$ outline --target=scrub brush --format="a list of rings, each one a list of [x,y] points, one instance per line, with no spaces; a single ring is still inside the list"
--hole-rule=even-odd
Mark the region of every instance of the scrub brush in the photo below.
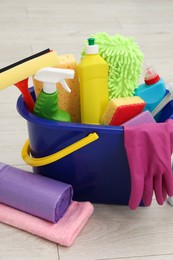
[[[138,86],[138,82],[140,78],[142,70],[143,58],[143,54],[136,43],[133,38],[126,38],[118,34],[113,35],[115,36],[109,36],[107,33],[101,32],[91,35],[91,37],[95,38],[95,42],[99,47],[99,52],[102,58],[107,62],[109,66],[108,83],[108,89],[109,99],[121,97],[133,96],[135,90]],[[85,54],[85,51],[83,47],[82,54],[82,58]],[[86,40],[84,44],[87,44]]]

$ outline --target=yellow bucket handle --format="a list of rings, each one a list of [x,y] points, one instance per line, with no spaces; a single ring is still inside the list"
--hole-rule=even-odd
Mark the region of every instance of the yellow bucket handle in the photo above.
[[[91,133],[87,136],[78,141],[59,151],[51,155],[40,158],[34,158],[30,156],[31,152],[30,144],[29,140],[26,141],[22,149],[22,153],[21,154],[23,159],[28,165],[33,166],[43,166],[54,162],[77,150],[85,146],[98,139],[99,137],[95,132],[93,133]]]

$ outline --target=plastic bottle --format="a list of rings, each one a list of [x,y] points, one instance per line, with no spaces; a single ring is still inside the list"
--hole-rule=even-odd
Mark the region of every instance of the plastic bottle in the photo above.
[[[145,83],[141,84],[135,91],[135,96],[140,96],[146,103],[144,110],[149,110],[151,113],[155,108],[160,102],[164,97],[166,93],[166,86],[164,80],[161,78],[159,76],[154,69],[155,68],[150,67],[146,67],[145,70],[144,79]]]
[[[88,124],[101,124],[101,118],[105,110],[108,103],[108,65],[106,61],[99,55],[98,50],[98,46],[94,44],[95,38],[88,38],[88,44],[89,44],[86,48],[86,54],[81,61],[78,66],[78,73],[80,85],[80,91],[81,113],[81,122]]]
[[[74,70],[67,69],[63,69],[51,68],[47,67],[49,68],[44,68],[40,70],[35,74],[34,78],[38,80],[43,82],[43,88],[35,103],[34,110],[34,114],[40,117],[44,118],[58,121],[71,122],[71,117],[69,113],[58,108],[58,91],[56,87],[56,82],[60,82],[62,86],[67,92],[71,92],[70,88],[69,88],[64,79],[67,78],[73,79],[74,75]]]

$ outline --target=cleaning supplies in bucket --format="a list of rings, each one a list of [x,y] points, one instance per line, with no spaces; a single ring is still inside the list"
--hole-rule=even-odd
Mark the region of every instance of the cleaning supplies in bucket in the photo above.
[[[38,80],[43,82],[43,89],[37,99],[35,103],[34,110],[34,114],[38,116],[43,118],[50,119],[58,121],[71,122],[71,118],[70,114],[66,111],[59,109],[58,104],[58,91],[56,87],[56,82],[60,82],[62,86],[67,92],[71,92],[70,88],[68,86],[65,81],[65,78],[73,78],[74,76],[74,70],[64,69],[52,68],[48,67],[40,70],[36,73],[34,77]]]
[[[99,54],[98,46],[94,43],[95,39],[90,37],[88,40],[88,45],[86,48],[86,55],[82,59],[78,66],[78,71],[80,86],[80,91],[81,113],[81,122],[87,124],[101,124],[101,117],[104,112],[108,102],[108,64]]]
[[[24,105],[22,96],[18,104],[18,111],[27,121],[30,144],[31,158],[36,159],[42,159],[52,155],[72,145],[89,134],[95,132],[99,134],[99,140],[73,153],[69,154],[61,160],[55,161],[43,166],[33,165],[34,172],[59,180],[69,183],[74,186],[75,199],[79,198],[80,200],[87,199],[93,202],[123,204],[127,204],[129,196],[130,185],[129,178],[130,175],[125,151],[124,150],[124,134],[123,127],[113,127],[76,124],[56,122],[52,120],[46,120],[29,113],[27,107]],[[125,94],[132,95],[133,90],[137,85],[136,79],[139,77],[143,56],[138,47],[135,45],[133,40],[128,39],[128,44],[119,37],[112,38],[110,49],[108,47],[109,37],[105,47],[106,38],[105,34],[104,41],[99,46],[99,54],[104,58],[101,54],[105,50],[107,61],[109,60],[111,65],[110,72],[117,68],[114,72],[114,77],[117,81],[116,90],[116,94]],[[101,43],[101,36],[100,41],[95,41],[96,44]],[[92,93],[96,98],[98,93]],[[109,51],[112,51],[113,55],[109,55]],[[90,54],[91,58],[96,54]],[[125,85],[126,90],[122,91]],[[89,99],[88,106],[91,104]],[[88,46],[93,48],[94,45]],[[34,95],[33,90],[30,92]],[[94,70],[91,65],[91,70]],[[122,84],[124,82],[129,84]]]
[[[151,67],[146,67],[144,72],[145,76],[144,77],[145,83],[141,84],[135,91],[135,96],[140,96],[146,103],[145,110],[149,110],[151,113],[155,108],[160,102],[164,97],[166,93],[166,86],[163,79],[159,77],[159,76],[155,70]]]

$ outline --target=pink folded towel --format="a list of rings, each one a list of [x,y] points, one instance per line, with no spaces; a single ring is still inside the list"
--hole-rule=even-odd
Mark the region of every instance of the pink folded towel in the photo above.
[[[0,222],[7,224],[26,231],[33,234],[44,238],[64,246],[70,246],[83,228],[92,214],[94,209],[92,204],[89,202],[79,202],[73,201],[70,205],[63,217],[55,224],[39,218],[33,216],[0,203]]]

